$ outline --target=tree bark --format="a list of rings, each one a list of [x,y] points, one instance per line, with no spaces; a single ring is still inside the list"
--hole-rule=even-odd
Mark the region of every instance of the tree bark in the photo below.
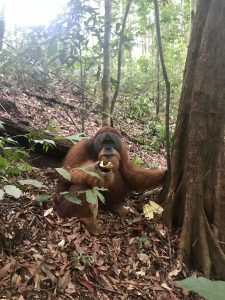
[[[111,0],[105,0],[105,22],[104,45],[103,54],[104,58],[103,67],[103,78],[102,82],[103,96],[103,108],[102,125],[105,126],[109,126],[110,124],[110,72],[110,46],[111,26],[112,19],[111,10]]]
[[[225,256],[223,251],[225,244],[225,172],[224,165],[225,161],[224,150],[225,116],[225,93],[224,89],[225,77],[225,4],[224,0],[199,0],[192,31],[185,69],[183,85],[173,145],[171,176],[167,198],[165,203],[164,222],[169,228],[176,227],[181,227],[181,231],[178,258],[189,266],[201,270],[205,276],[210,276],[214,272],[220,279],[225,279]]]
[[[156,68],[157,76],[156,74],[157,79],[156,96],[156,118],[160,117],[159,116],[160,108],[160,60],[158,46],[157,44],[156,62]]]
[[[190,20],[189,35],[189,41],[190,41],[192,29],[193,29],[193,25],[196,12],[197,0],[190,0]]]
[[[170,82],[168,76],[164,58],[162,44],[161,39],[160,24],[159,15],[158,0],[154,0],[155,17],[156,25],[156,31],[158,46],[159,55],[162,69],[163,77],[165,82],[166,88],[166,125],[165,123],[166,129],[166,142],[167,162],[167,167],[169,175],[170,175],[171,171],[170,149],[170,132],[169,128],[170,108]]]

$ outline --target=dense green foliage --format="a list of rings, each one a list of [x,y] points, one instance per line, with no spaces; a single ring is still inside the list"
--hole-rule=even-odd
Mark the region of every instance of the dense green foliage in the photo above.
[[[0,66],[0,73],[10,78],[12,83],[25,89],[42,89],[50,90],[54,87],[56,77],[63,84],[63,78],[69,80],[79,86],[83,87],[96,96],[95,100],[101,101],[101,91],[104,24],[104,1],[100,0],[89,1],[85,0],[70,0],[66,9],[58,18],[47,27],[25,28],[19,28],[8,34],[6,40],[7,46],[5,46],[2,54],[4,58]],[[121,87],[120,96],[116,105],[117,111],[123,112],[130,119],[138,119],[144,122],[155,119],[156,115],[156,99],[158,94],[160,98],[160,112],[163,117],[165,104],[165,91],[161,71],[158,64],[158,60],[153,3],[149,0],[132,1],[125,32]],[[175,119],[182,80],[183,68],[186,55],[189,23],[189,1],[159,1],[160,6],[161,30],[165,59],[171,85],[171,104],[172,112],[171,117]],[[113,3],[113,19],[111,49],[111,91],[115,88],[117,65],[118,45],[126,1],[117,1]]]
[[[40,182],[36,180],[32,179],[25,179],[31,174],[32,166],[28,163],[26,161],[29,156],[28,151],[18,147],[17,142],[10,138],[6,137],[0,137],[0,154],[1,152],[0,159],[0,201],[4,198],[5,194],[9,195],[17,199],[22,195],[25,186],[30,185],[40,188],[45,186]]]

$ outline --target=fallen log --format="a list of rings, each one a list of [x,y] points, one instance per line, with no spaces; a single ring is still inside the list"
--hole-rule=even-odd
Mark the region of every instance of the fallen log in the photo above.
[[[31,154],[32,165],[38,166],[41,165],[43,160],[45,167],[56,165],[58,166],[62,160],[69,149],[73,144],[71,141],[64,139],[57,139],[52,135],[45,133],[43,139],[53,140],[56,146],[50,147],[45,151],[43,148],[42,144],[36,143],[29,141],[28,135],[31,131],[33,132],[38,131],[38,129],[29,127],[26,120],[25,122],[17,120],[18,119],[13,120],[10,118],[4,117],[0,117],[0,120],[3,124],[3,128],[0,127],[0,136],[8,136],[13,137],[14,140],[17,141],[20,146],[28,149],[32,149]]]

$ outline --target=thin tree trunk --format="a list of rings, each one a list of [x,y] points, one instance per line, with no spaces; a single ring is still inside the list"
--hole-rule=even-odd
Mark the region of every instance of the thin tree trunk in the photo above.
[[[103,95],[103,108],[102,125],[105,126],[109,126],[110,124],[110,46],[111,26],[112,19],[111,10],[111,0],[105,0],[105,24],[104,43],[104,47],[103,52],[104,60],[103,65],[104,63],[103,72],[103,79],[102,83]]]
[[[130,8],[132,0],[128,0],[127,2],[124,16],[121,30],[120,35],[118,53],[118,57],[117,74],[117,78],[116,85],[114,93],[112,100],[111,107],[111,125],[112,123],[114,110],[116,101],[119,93],[121,77],[121,72],[122,62],[123,52],[124,38],[124,34],[126,26],[126,23]]]
[[[80,79],[81,93],[82,109],[82,115],[81,119],[82,127],[82,132],[86,131],[85,130],[85,118],[86,114],[85,109],[85,99],[84,88],[85,90],[84,83],[84,70],[82,57],[82,53],[81,44],[79,40],[79,47],[80,69]]]
[[[161,63],[162,71],[166,87],[166,143],[167,161],[167,165],[168,173],[170,174],[171,169],[170,152],[170,133],[169,128],[170,108],[170,83],[168,77],[165,63],[164,58],[162,46],[160,29],[159,12],[158,4],[158,0],[154,0],[155,17],[156,25],[156,30],[158,45],[159,54]]]
[[[225,279],[225,255],[223,251],[225,247],[225,185],[224,181],[225,173],[224,139],[225,127],[225,94],[224,90],[225,74],[225,4],[224,0],[199,0],[191,37],[185,69],[183,85],[173,147],[171,177],[168,194],[165,205],[164,222],[168,227],[182,227],[181,231],[178,258],[185,263],[202,271],[205,276],[210,276],[213,270],[221,279]]]
[[[160,60],[158,46],[157,44],[156,62],[157,81],[156,94],[156,115],[157,119],[159,117],[160,107]]]

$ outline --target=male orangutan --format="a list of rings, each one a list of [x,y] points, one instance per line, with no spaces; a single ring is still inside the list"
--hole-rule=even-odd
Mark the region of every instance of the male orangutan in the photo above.
[[[166,176],[166,171],[163,169],[148,169],[136,166],[130,163],[125,143],[121,140],[118,132],[113,127],[105,126],[98,131],[95,136],[90,138],[81,140],[70,149],[63,162],[63,167],[71,174],[71,182],[65,182],[62,178],[57,187],[58,197],[55,198],[55,205],[57,210],[60,215],[69,217],[76,216],[82,221],[90,233],[95,234],[99,234],[101,229],[96,220],[98,208],[98,202],[94,205],[87,202],[84,193],[78,194],[79,191],[83,191],[93,187],[103,187],[107,189],[103,194],[105,198],[105,204],[99,203],[101,207],[116,213],[121,216],[125,216],[130,210],[123,205],[126,197],[131,191],[137,191],[154,188],[163,184]],[[81,204],[76,204],[69,201],[58,193],[63,191],[67,191],[81,200]],[[78,170],[77,167],[83,167],[87,165],[92,165],[88,170],[97,173],[98,177],[88,174],[81,170]]]

